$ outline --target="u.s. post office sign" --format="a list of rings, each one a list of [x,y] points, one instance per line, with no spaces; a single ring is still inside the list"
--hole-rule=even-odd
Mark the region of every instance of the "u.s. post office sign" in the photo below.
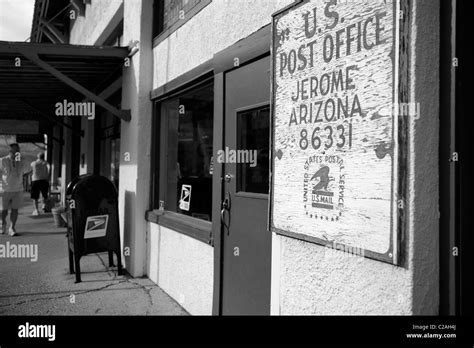
[[[273,16],[272,72],[272,175],[270,211],[270,228],[273,232],[324,245],[341,245],[361,251],[364,256],[400,265],[400,245],[404,223],[406,124],[395,105],[399,105],[404,97],[404,74],[398,70],[407,70],[404,49],[399,39],[404,30],[403,11],[398,0],[315,0],[298,2]]]

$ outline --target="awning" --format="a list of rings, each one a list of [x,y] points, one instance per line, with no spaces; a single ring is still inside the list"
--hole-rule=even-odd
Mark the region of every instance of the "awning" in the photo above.
[[[66,101],[71,102],[80,102],[87,99],[125,121],[129,121],[131,117],[130,110],[120,110],[107,102],[98,94],[121,76],[124,60],[129,54],[129,48],[123,47],[80,46],[78,45],[13,42],[0,41],[0,119],[29,120],[47,120],[47,122],[61,123],[67,127],[59,117],[55,115],[55,103]]]

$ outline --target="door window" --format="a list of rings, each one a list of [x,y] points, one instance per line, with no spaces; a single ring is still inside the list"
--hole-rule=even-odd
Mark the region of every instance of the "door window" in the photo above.
[[[237,165],[237,192],[246,192],[268,194],[269,190],[269,119],[270,115],[268,106],[264,107],[237,113],[237,144],[238,150],[236,155],[241,159]]]

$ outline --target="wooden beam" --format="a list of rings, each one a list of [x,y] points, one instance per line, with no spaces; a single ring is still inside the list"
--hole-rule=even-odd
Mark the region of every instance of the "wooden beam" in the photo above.
[[[54,20],[50,22],[49,23],[56,27],[63,27],[65,26],[63,22],[57,19]]]
[[[45,27],[44,29],[43,27],[42,32],[52,43],[57,44],[59,43],[52,33],[50,33]]]
[[[56,39],[57,43],[61,43],[62,44],[66,43],[66,41],[64,35],[55,27],[50,23],[44,20],[45,19],[40,19],[40,23],[42,24],[43,28],[50,32],[52,34],[53,34]],[[44,33],[47,35],[48,35],[46,32]]]
[[[107,47],[97,46],[75,45],[67,44],[63,45],[40,43],[12,42],[0,41],[0,53],[7,53],[18,54],[26,51],[33,54],[42,55],[60,56],[87,57],[119,58],[125,59],[129,53],[128,48],[124,47]]]
[[[116,92],[122,88],[122,77],[119,77],[118,79],[113,82],[104,89],[99,93],[99,97],[103,98],[105,100],[109,98],[111,96]],[[89,100],[86,97],[85,101]]]
[[[37,54],[32,53],[25,50],[26,51],[20,52],[23,55],[28,59],[36,64],[72,88],[76,90],[102,107],[116,116],[120,118],[125,121],[130,121],[131,117],[131,113],[130,110],[119,110],[105,101],[105,100],[101,98],[59,71],[50,65],[39,58]]]

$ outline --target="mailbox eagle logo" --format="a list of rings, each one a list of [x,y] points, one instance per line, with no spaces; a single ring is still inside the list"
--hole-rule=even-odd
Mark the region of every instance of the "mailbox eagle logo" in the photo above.
[[[344,167],[342,159],[338,156],[312,156],[305,162],[305,170],[303,186],[303,199],[305,212],[308,217],[326,221],[334,222],[339,221],[342,215],[344,188],[344,175],[342,171]]]
[[[329,182],[335,179],[329,176],[330,168],[327,166],[322,166],[313,176],[310,180],[312,182],[319,178],[319,182],[313,186],[312,195],[312,207],[330,210],[334,210],[334,202],[333,200],[334,196],[334,192],[329,191],[328,188]]]
[[[315,179],[319,178],[319,183],[313,188],[313,192],[322,189],[327,191],[327,188],[330,181],[334,180],[334,178],[330,177],[329,178],[329,173],[330,169],[328,166],[324,166],[316,172],[311,179],[311,181],[315,180]]]
[[[84,239],[98,238],[106,236],[107,227],[108,223],[108,215],[101,215],[97,216],[91,216],[87,217],[85,229]]]

